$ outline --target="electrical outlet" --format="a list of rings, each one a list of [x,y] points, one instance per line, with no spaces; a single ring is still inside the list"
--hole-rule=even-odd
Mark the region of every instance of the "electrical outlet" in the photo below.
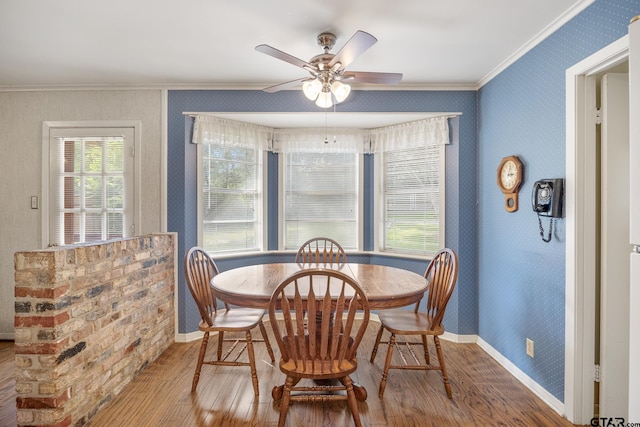
[[[526,338],[526,354],[532,358],[534,357],[534,341],[528,338]]]

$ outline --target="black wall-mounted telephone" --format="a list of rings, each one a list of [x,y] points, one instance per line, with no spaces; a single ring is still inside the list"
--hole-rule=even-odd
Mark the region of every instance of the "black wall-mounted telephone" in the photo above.
[[[539,216],[543,216],[555,218],[561,218],[563,215],[563,188],[564,180],[560,178],[556,179],[545,179],[537,181],[533,184],[532,201],[532,208]]]
[[[533,184],[532,199],[532,205],[533,211],[537,213],[541,238],[546,243],[550,242],[553,234],[553,223],[556,218],[561,218],[563,214],[563,188],[564,180],[560,178],[558,179],[545,179],[537,181]],[[542,225],[541,216],[550,217],[550,225],[547,237],[544,236],[544,230]]]

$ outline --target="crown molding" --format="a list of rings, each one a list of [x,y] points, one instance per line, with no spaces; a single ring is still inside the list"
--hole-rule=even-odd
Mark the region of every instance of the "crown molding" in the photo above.
[[[535,47],[557,30],[567,23],[576,16],[593,3],[596,0],[579,0],[562,15],[542,30],[528,42],[508,57],[479,81],[475,86],[475,89],[478,90]]]

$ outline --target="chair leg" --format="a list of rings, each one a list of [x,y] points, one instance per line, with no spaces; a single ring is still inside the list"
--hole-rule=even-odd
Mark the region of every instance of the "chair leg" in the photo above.
[[[378,332],[371,355],[370,360],[371,363],[373,363],[376,356],[379,344],[384,330],[384,326],[381,325]]]
[[[339,379],[342,384],[347,390],[347,405],[350,411],[353,418],[353,422],[356,427],[361,427],[362,423],[360,420],[360,412],[358,409],[358,400],[355,391],[353,387],[353,382],[349,376]]]
[[[383,396],[387,381],[388,374],[392,359],[393,348],[395,344],[395,334],[391,333],[389,340],[388,348],[383,372],[381,382],[379,388],[379,398],[382,398]]]
[[[446,370],[445,363],[440,343],[438,336],[434,336],[434,340],[435,344],[441,371],[443,376],[444,384],[447,395],[449,399],[452,399],[452,393],[451,388]]]
[[[201,370],[207,348],[209,337],[209,332],[205,332],[203,336],[200,349],[196,368],[192,382],[191,393],[195,392],[198,384]]]
[[[278,423],[278,427],[284,427],[285,425],[290,399],[291,390],[297,381],[293,377],[287,376],[284,386],[284,390],[281,403],[279,419]]]
[[[276,401],[280,400],[282,398],[284,389],[284,384],[280,384],[282,385],[277,385],[273,387],[272,392],[272,398]],[[302,378],[295,378],[292,384],[292,387],[296,386],[297,384],[301,379]]]
[[[425,360],[427,365],[430,365],[430,358],[427,341],[427,335],[421,335],[423,345],[424,353]]]
[[[251,374],[254,391],[254,395],[257,396],[259,395],[259,388],[258,379],[257,375],[254,351],[252,339],[250,331],[246,331],[246,341],[251,371]]]
[[[347,400],[348,406],[352,414],[353,419],[355,427],[361,427],[362,425],[359,414],[359,411],[356,398],[352,380],[348,375],[347,377],[341,378],[340,381],[346,388],[347,396]]]
[[[220,361],[222,357],[223,346],[224,336],[224,332],[222,331],[218,331],[218,339],[217,356],[217,360]]]
[[[267,332],[263,323],[264,322],[259,322],[259,327],[269,355],[272,363],[275,362],[275,359],[273,351],[268,338]]]

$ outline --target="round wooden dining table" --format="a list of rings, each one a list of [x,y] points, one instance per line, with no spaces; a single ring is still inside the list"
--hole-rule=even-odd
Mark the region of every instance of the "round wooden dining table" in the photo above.
[[[305,268],[326,268],[338,270],[354,278],[360,285],[367,297],[371,309],[378,309],[395,308],[410,305],[420,300],[427,288],[427,282],[424,276],[407,270],[386,266],[370,264],[347,263],[341,264],[325,264],[271,263],[244,266],[221,272],[212,279],[211,285],[219,299],[230,304],[244,307],[261,308],[267,309],[271,295],[276,288],[285,278]]]
[[[366,296],[369,302],[370,309],[381,309],[402,307],[419,302],[428,286],[425,276],[403,269],[380,265],[351,263],[333,264],[270,263],[245,266],[224,271],[213,277],[211,284],[218,298],[227,303],[243,307],[260,308],[268,309],[270,299],[273,292],[285,278],[305,268],[328,268],[338,270],[356,279]],[[364,401],[367,397],[366,389],[361,385],[354,383],[354,389],[357,400]],[[283,385],[275,386],[272,392],[274,399],[278,400],[282,394]]]

